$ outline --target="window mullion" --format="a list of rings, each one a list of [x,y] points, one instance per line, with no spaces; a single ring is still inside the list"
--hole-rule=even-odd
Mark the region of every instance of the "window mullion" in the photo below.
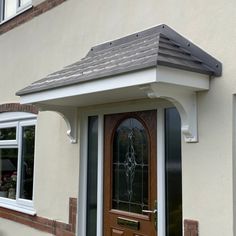
[[[16,192],[16,201],[18,201],[20,194],[20,186],[21,182],[20,184],[21,178],[21,166],[22,162],[21,164],[22,154],[22,126],[18,123],[17,129],[18,131],[17,130],[18,150],[18,156],[17,175]]]
[[[0,0],[0,22],[4,20],[4,6],[5,0]]]
[[[20,0],[16,0],[15,5],[16,3],[16,14],[19,10],[20,6]]]

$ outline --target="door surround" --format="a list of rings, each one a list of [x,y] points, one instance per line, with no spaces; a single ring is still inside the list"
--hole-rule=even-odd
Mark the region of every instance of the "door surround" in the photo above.
[[[89,116],[98,116],[98,165],[97,188],[97,236],[103,236],[103,163],[103,159],[104,151],[103,153],[104,127],[104,115],[109,114],[138,111],[143,111],[153,109],[157,109],[157,157],[158,155],[157,164],[157,182],[158,190],[157,188],[158,196],[157,194],[158,202],[158,225],[157,236],[165,236],[165,229],[166,225],[165,218],[165,158],[164,151],[165,147],[164,136],[164,108],[173,107],[173,104],[160,99],[146,100],[141,100],[116,104],[105,105],[83,109],[79,110],[80,150],[80,164],[79,181],[78,214],[77,231],[79,236],[86,236],[86,222],[87,180],[87,156],[88,120]]]

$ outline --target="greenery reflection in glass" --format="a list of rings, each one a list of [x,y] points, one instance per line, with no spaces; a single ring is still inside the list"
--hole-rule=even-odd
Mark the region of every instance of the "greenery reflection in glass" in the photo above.
[[[17,173],[17,169],[18,149],[14,148],[3,148],[1,149],[0,150],[0,197],[10,198],[12,199],[16,199],[16,191]]]
[[[16,140],[16,127],[13,127],[9,128],[0,128],[0,141],[7,140]]]

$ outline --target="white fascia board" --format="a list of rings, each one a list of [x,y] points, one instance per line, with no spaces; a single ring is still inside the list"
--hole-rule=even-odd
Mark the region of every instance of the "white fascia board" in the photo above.
[[[157,69],[157,82],[181,86],[183,86],[187,88],[190,88],[190,90],[195,91],[209,90],[210,84],[209,86],[210,82],[209,75],[206,75],[189,71],[176,69],[163,66],[158,66]]]
[[[134,73],[128,73],[116,76],[109,77],[90,81],[69,86],[54,89],[41,92],[38,92],[26,95],[22,95],[20,99],[21,104],[29,104],[47,101],[50,100],[69,97],[102,92],[116,89],[120,89],[129,87],[142,85],[151,83],[156,82],[156,67],[138,71]]]

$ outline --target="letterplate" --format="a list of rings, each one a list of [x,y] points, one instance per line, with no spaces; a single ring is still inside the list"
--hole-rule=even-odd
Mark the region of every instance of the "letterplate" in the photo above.
[[[139,230],[139,221],[129,219],[121,217],[118,217],[117,220],[117,224],[124,227],[136,230]]]

